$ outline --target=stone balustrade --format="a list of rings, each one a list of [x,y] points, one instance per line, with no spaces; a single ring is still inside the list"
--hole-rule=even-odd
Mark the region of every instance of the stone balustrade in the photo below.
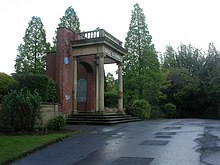
[[[118,45],[122,46],[122,42],[120,41],[112,35],[104,30],[105,29],[96,29],[98,30],[83,32],[79,33],[78,38],[78,40],[90,39],[97,38],[103,38],[103,37],[108,39],[110,40]]]

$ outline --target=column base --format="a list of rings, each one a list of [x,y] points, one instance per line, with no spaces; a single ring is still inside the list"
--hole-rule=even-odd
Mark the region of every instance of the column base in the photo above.
[[[72,110],[72,114],[78,114],[78,110]]]
[[[96,114],[105,115],[107,113],[104,111],[100,110],[95,112]]]
[[[115,113],[118,114],[126,114],[124,110],[119,110]]]

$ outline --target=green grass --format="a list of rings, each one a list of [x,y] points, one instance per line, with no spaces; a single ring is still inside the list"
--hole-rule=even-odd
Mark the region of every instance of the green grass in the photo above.
[[[40,135],[0,135],[0,164],[4,164],[8,162],[12,161],[20,157],[27,155],[27,154],[43,147],[47,145],[67,137],[69,137],[75,133],[71,132],[68,132],[70,133],[55,133]]]

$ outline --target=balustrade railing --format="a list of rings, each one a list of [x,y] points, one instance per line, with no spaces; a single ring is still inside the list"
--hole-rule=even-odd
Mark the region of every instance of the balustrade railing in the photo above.
[[[78,34],[78,40],[90,39],[97,38],[105,37],[117,44],[121,46],[122,46],[122,42],[120,41],[109,33],[107,32],[103,29],[99,29],[92,31],[82,32]]]

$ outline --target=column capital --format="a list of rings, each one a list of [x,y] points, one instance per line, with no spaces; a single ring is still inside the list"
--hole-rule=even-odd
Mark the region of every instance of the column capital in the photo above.
[[[125,64],[122,62],[116,64],[119,66],[123,66]]]
[[[103,53],[100,53],[95,56],[98,58],[106,57],[107,56]]]

